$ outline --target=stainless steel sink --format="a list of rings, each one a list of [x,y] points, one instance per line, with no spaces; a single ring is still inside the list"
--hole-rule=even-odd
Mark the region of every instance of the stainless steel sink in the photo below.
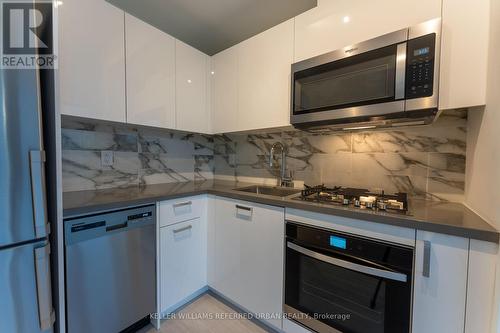
[[[277,187],[263,186],[255,185],[247,187],[241,188],[234,189],[237,191],[266,195],[267,195],[279,197],[285,197],[293,195],[298,193],[302,190],[298,189],[286,188]]]

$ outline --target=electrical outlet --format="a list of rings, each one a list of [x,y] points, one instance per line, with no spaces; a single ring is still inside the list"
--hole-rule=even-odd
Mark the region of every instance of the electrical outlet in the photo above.
[[[113,151],[101,151],[101,166],[104,167],[109,167],[113,166],[114,162],[114,155]]]

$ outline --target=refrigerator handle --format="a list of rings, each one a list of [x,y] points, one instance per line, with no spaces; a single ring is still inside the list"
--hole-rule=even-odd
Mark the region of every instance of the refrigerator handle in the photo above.
[[[35,237],[40,238],[47,237],[50,232],[47,220],[46,184],[45,181],[45,161],[46,159],[44,151],[38,151],[34,150],[30,152],[30,172],[31,176],[32,198],[33,211],[34,217]]]
[[[50,268],[50,245],[48,242],[45,246],[34,249],[35,253],[35,270],[36,274],[37,296],[40,330],[44,331],[52,328],[55,321],[55,312],[53,308],[52,301],[51,279]]]

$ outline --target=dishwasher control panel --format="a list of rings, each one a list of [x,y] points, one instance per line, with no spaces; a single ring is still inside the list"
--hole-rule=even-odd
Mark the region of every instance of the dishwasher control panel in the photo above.
[[[147,221],[152,220],[153,212],[151,211],[146,212],[132,215],[129,215],[127,219],[129,221]]]
[[[66,246],[83,241],[102,236],[125,231],[147,225],[156,223],[156,205],[147,205],[143,206],[106,212],[105,212],[70,218],[64,220],[65,232],[65,242]]]

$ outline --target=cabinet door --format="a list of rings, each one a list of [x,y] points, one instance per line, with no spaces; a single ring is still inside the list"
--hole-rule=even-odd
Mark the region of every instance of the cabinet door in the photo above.
[[[215,201],[215,225],[214,248],[215,262],[213,287],[227,297],[235,302],[240,304],[242,300],[240,298],[242,284],[240,270],[242,265],[241,244],[241,222],[236,216],[236,201],[227,199],[217,198]]]
[[[469,240],[464,238],[432,233],[431,232],[417,231],[414,291],[413,318],[413,333],[439,332],[444,333],[464,333],[468,258]],[[424,276],[425,267],[428,267],[428,276]],[[426,245],[430,251],[425,251]]]
[[[470,246],[468,272],[467,300],[465,333],[486,332],[494,332],[493,324],[496,320],[494,310],[496,301],[495,288],[495,281],[497,268],[498,254],[498,244],[478,240],[470,239]]]
[[[180,41],[176,40],[176,103],[177,129],[186,131],[206,133],[210,133],[210,119],[207,95],[208,89],[207,83],[210,70],[210,61],[209,56]]]
[[[160,228],[160,257],[161,283],[160,287],[161,311],[172,311],[178,306],[182,304],[181,302],[206,285],[206,230],[203,219],[198,218],[166,227]]]
[[[293,19],[276,26],[241,43],[237,46],[238,50],[238,128],[244,130],[249,130],[285,126],[289,126],[290,102],[290,86],[291,64],[293,60],[294,28]]]
[[[489,39],[489,32],[490,0],[484,0],[471,1],[465,0],[443,0],[442,37],[442,45],[440,75],[440,86],[439,109],[449,109],[482,105],[486,104],[486,93]]]
[[[238,130],[238,86],[238,58],[237,45],[217,54],[212,57],[212,72],[215,73],[211,76],[212,98],[212,128],[214,133],[221,133],[234,131]]]
[[[282,313],[284,233],[284,212],[282,208],[267,206],[227,199],[216,199],[215,243],[215,288],[220,292],[245,309],[254,313],[268,313],[273,314]],[[281,329],[282,324],[280,319],[270,319],[269,323]]]
[[[248,220],[245,216],[246,212],[236,208],[237,216],[241,224],[241,252],[242,264],[240,272],[242,284],[240,288],[242,303],[244,307],[254,313],[278,314],[282,312],[283,300],[283,280],[284,246],[284,210],[281,208],[254,204],[245,206],[251,209]],[[281,330],[282,324],[281,319],[272,319],[267,321]]]
[[[376,1],[354,0],[318,0],[318,6],[296,17],[295,22],[295,61],[299,61],[328,52],[391,32],[417,24],[433,18],[441,17],[441,0],[422,0],[417,3],[409,0],[382,0]]]
[[[59,17],[59,54],[60,106],[62,114],[121,122],[126,122],[125,89],[124,20],[124,12],[103,0],[65,0],[63,5],[58,7]]]
[[[127,76],[127,122],[135,124],[175,129],[175,39],[167,34],[144,22],[126,13],[126,42]]]

